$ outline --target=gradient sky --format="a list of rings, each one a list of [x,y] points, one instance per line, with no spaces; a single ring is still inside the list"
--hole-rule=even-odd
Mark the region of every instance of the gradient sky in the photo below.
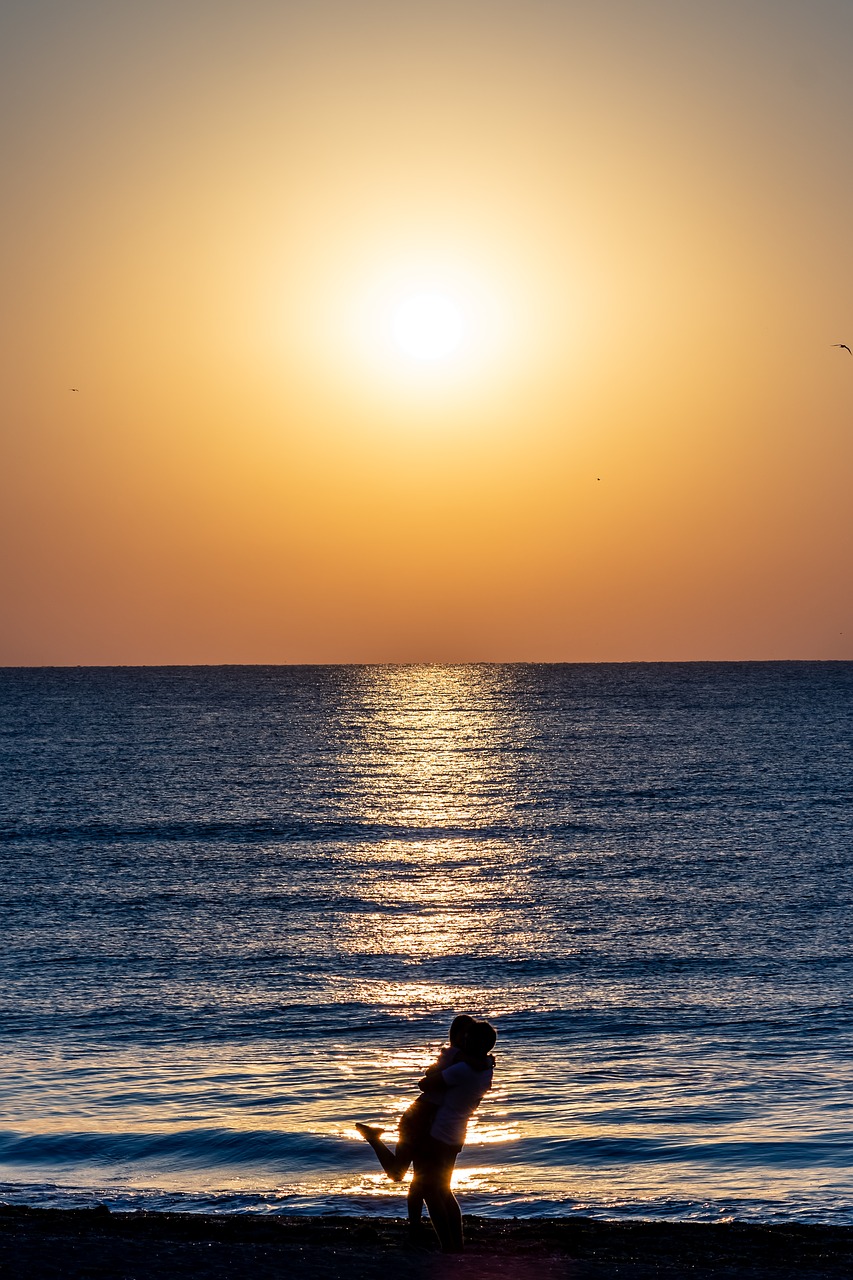
[[[846,0],[674,1],[434,0],[429,4],[264,0],[4,0],[0,25],[3,152],[0,664],[150,663],[853,658],[853,357],[830,344],[853,341],[853,6]],[[407,295],[438,290],[462,307],[468,337],[447,361],[411,361],[388,340],[388,316]]]

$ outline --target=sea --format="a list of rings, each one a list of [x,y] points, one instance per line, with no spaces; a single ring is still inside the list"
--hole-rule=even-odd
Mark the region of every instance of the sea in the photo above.
[[[219,1212],[401,1215],[405,1188],[388,1180],[353,1125],[359,1120],[393,1129],[458,1012],[492,1020],[498,1032],[494,1086],[473,1118],[454,1184],[466,1214],[853,1223],[853,662],[748,663],[2,669],[0,681],[0,1200],[16,1204]]]

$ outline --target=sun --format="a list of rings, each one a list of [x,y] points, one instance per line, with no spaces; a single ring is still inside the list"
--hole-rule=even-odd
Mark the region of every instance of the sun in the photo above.
[[[424,408],[489,402],[517,377],[528,355],[530,324],[526,285],[512,265],[511,255],[486,253],[474,247],[463,249],[402,249],[392,252],[388,245],[370,245],[351,262],[338,265],[329,274],[329,288],[317,290],[317,307],[312,313],[313,349],[322,356],[324,377],[335,394],[347,384],[380,404]]]
[[[370,367],[387,386],[417,388],[420,393],[431,387],[437,392],[475,382],[497,353],[501,307],[487,279],[461,264],[445,263],[434,269],[427,263],[382,271],[363,293],[357,321],[358,341],[365,369]]]
[[[468,335],[469,322],[463,307],[457,299],[445,292],[433,291],[419,291],[403,298],[390,311],[390,329],[394,346],[404,356],[421,363],[433,363],[445,360],[459,353]]]

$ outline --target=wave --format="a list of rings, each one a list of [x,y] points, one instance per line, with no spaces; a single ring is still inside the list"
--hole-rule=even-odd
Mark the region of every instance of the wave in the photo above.
[[[49,1164],[53,1166],[74,1165],[83,1163],[109,1166],[156,1162],[172,1168],[177,1164],[195,1168],[253,1166],[274,1167],[364,1163],[361,1145],[344,1138],[267,1130],[237,1130],[214,1128],[143,1133],[86,1131],[52,1133],[0,1132],[0,1163],[8,1166]]]
[[[0,828],[0,844],[14,845],[20,842],[79,842],[92,845],[127,844],[150,844],[253,845],[278,844],[309,845],[338,841],[368,844],[391,841],[407,844],[443,840],[488,841],[518,838],[548,838],[576,835],[590,835],[603,829],[586,822],[526,823],[442,824],[421,827],[400,823],[364,822],[349,820],[289,818],[272,819],[254,818],[230,820],[215,819],[179,822],[108,823],[104,822],[11,824]]]
[[[808,1168],[818,1165],[843,1168],[849,1168],[853,1159],[853,1136],[845,1134],[823,1136],[810,1140],[717,1140],[679,1141],[643,1136],[597,1137],[563,1140],[548,1140],[536,1142],[536,1150],[527,1153],[527,1160],[535,1155],[539,1164],[580,1165],[655,1163],[696,1163],[743,1167],[773,1167]]]
[[[289,819],[277,819],[157,821],[118,824],[94,822],[43,824],[19,824],[0,827],[0,842],[11,844],[26,841],[108,843],[117,842],[184,842],[234,844],[293,843],[322,843],[341,840],[371,842],[388,841],[413,842],[460,839],[481,841],[513,838],[522,833],[528,837],[545,837],[601,831],[595,824],[563,821],[550,824],[513,823],[460,825],[456,824],[422,826],[349,820],[308,820],[294,817]]]
[[[364,1164],[362,1145],[342,1136],[269,1130],[199,1129],[144,1133],[104,1132],[23,1133],[12,1131],[0,1132],[0,1163],[7,1165],[133,1164],[140,1162],[201,1168],[231,1168],[242,1166],[269,1169],[360,1166]],[[562,1168],[640,1164],[696,1163],[743,1167],[849,1167],[853,1161],[853,1136],[845,1133],[822,1135],[811,1140],[678,1140],[640,1135],[604,1136],[564,1139],[522,1138],[473,1149],[471,1154],[502,1164]]]

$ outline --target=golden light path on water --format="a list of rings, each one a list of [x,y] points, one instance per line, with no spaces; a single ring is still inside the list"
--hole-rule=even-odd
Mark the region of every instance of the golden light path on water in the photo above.
[[[490,770],[495,742],[507,734],[507,726],[494,702],[483,668],[433,666],[365,672],[364,706],[371,709],[350,765],[353,777],[362,779],[363,818],[374,823],[436,831],[436,839],[403,843],[392,840],[363,850],[359,896],[368,904],[341,945],[353,954],[385,954],[418,960],[456,954],[500,936],[505,878],[498,889],[488,875],[478,874],[480,858],[467,839],[442,836],[442,831],[482,821],[482,797],[491,797],[493,809],[506,801],[505,780]],[[359,995],[368,1004],[390,1005],[402,1011],[446,1010],[448,1021],[459,1011],[494,1017],[495,993],[475,992],[443,983],[426,983],[414,977],[359,982]],[[519,1131],[506,1112],[506,1089],[497,1075],[494,1089],[469,1122],[466,1149],[511,1141]],[[389,1051],[381,1065],[390,1076],[407,1075],[414,1083],[430,1060],[420,1048]],[[493,1168],[467,1165],[455,1170],[453,1185],[459,1188],[484,1188]],[[382,1174],[369,1174],[356,1185],[363,1190],[366,1184],[378,1194],[399,1194]],[[399,1116],[415,1095],[413,1091],[394,1096],[389,1110]],[[485,1007],[471,1007],[471,1000],[485,1002]]]

